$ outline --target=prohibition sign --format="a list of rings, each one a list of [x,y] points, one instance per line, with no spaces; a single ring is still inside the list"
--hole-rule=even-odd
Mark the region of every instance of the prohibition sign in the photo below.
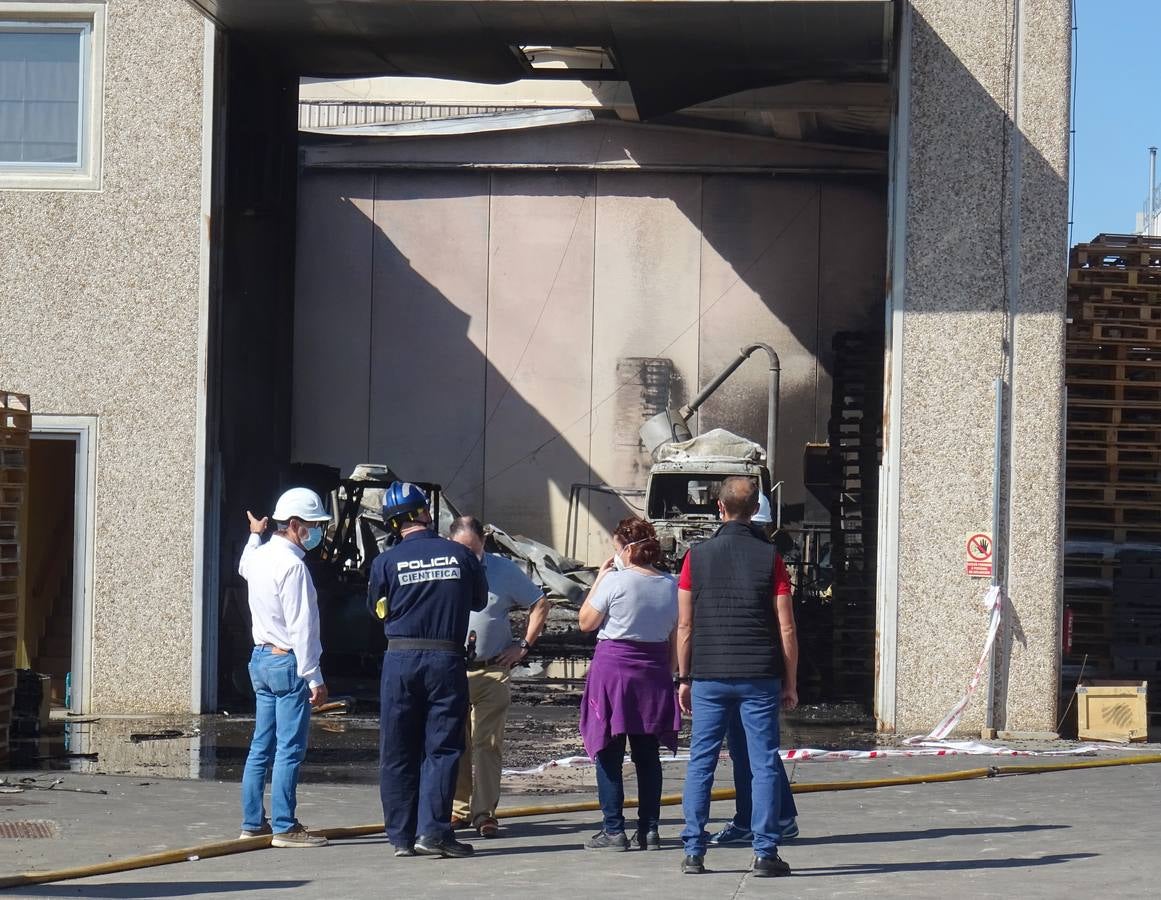
[[[969,536],[967,543],[967,554],[969,561],[976,562],[987,562],[991,561],[993,549],[991,535],[984,533],[977,533]]]

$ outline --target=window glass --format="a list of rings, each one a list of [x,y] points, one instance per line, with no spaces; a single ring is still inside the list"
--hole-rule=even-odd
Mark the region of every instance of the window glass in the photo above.
[[[0,27],[0,166],[74,167],[81,166],[82,46],[85,30],[80,28],[17,29]]]

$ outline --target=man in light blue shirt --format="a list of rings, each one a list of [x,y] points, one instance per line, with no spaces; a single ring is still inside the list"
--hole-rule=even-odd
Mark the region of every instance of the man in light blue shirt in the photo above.
[[[510,668],[526,657],[531,646],[540,636],[546,621],[550,605],[542,591],[517,564],[504,557],[484,552],[484,532],[482,524],[473,517],[461,517],[453,522],[448,536],[472,551],[483,562],[488,588],[488,604],[482,611],[472,613],[468,624],[468,646],[469,650],[468,677],[471,709],[468,721],[465,753],[461,756],[452,820],[453,827],[474,827],[483,838],[495,837],[500,833],[495,813],[500,793],[503,737],[510,700]],[[514,642],[509,612],[516,608],[530,609],[524,639]]]

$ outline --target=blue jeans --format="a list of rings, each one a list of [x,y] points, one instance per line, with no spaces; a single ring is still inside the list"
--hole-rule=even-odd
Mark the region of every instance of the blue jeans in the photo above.
[[[745,732],[739,715],[735,713],[730,719],[727,728],[727,740],[729,752],[733,765],[733,776],[736,795],[736,808],[733,824],[739,829],[750,830],[753,809],[751,783],[752,776]],[[781,755],[777,758],[778,793],[780,800],[780,810],[778,820],[779,832],[799,815]]]
[[[642,836],[659,827],[662,772],[658,738],[652,735],[628,735],[628,741],[638,781],[638,830]],[[603,830],[609,834],[623,833],[625,828],[623,771],[626,735],[614,736],[609,744],[595,755],[598,795],[604,820]]]
[[[298,674],[295,654],[276,655],[269,648],[255,647],[249,666],[249,672],[256,698],[255,729],[242,780],[243,830],[259,830],[265,822],[263,795],[266,778],[271,775],[271,827],[275,833],[289,831],[297,822],[295,815],[298,772],[306,752],[311,711],[309,686]]]
[[[704,856],[710,839],[706,828],[715,769],[730,719],[735,714],[740,717],[751,767],[752,809],[750,827],[753,833],[753,850],[757,857],[771,857],[776,854],[779,837],[778,825],[780,802],[776,759],[779,747],[779,707],[781,679],[760,679],[694,680],[692,687],[692,729],[690,755],[683,800],[685,827],[681,835],[687,856]]]

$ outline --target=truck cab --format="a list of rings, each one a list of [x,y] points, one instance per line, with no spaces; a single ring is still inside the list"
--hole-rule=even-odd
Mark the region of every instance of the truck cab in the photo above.
[[[691,546],[712,536],[721,524],[717,507],[718,490],[727,477],[739,475],[757,479],[764,494],[769,497],[771,489],[770,478],[763,459],[707,457],[664,460],[654,463],[648,478],[645,501],[646,517],[657,531],[664,566],[675,572]]]

